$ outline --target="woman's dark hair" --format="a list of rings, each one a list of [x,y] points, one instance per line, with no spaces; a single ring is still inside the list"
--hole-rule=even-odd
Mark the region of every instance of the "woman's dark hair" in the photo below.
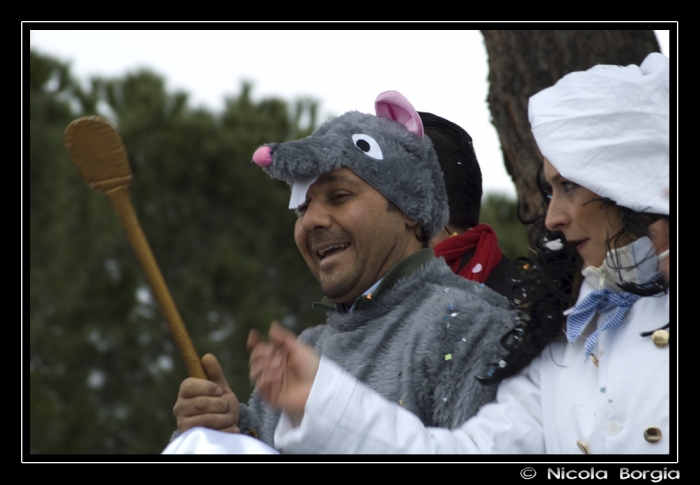
[[[494,383],[518,372],[540,353],[548,343],[564,336],[566,321],[563,311],[573,306],[577,299],[582,279],[581,271],[584,263],[575,248],[568,244],[561,233],[549,231],[544,224],[549,201],[550,189],[543,177],[543,170],[541,165],[537,174],[537,186],[544,199],[535,217],[525,221],[519,209],[518,216],[522,223],[531,224],[530,235],[530,256],[516,259],[514,263],[518,272],[514,285],[515,300],[511,303],[519,312],[519,319],[514,328],[501,338],[501,345],[510,353],[500,362],[491,364],[485,376],[479,379],[485,384]],[[665,215],[638,212],[618,205],[610,199],[602,198],[590,202],[600,201],[604,206],[618,208],[622,217],[622,229],[608,238],[607,243],[609,249],[621,245],[626,241],[649,235],[648,226]],[[642,296],[650,296],[664,293],[669,289],[666,281],[660,276],[645,285],[625,281],[620,286],[622,290]],[[561,243],[561,250],[548,249],[547,244],[558,239]],[[618,270],[629,269],[612,263]],[[653,251],[647,258],[656,256]]]
[[[620,212],[622,224],[621,230],[607,239],[608,249],[624,245],[623,241],[643,237],[649,237],[648,226],[662,218],[668,220],[668,216],[659,214],[633,211],[632,209],[618,205],[613,201],[607,198],[600,198],[601,202],[606,206],[615,206]],[[623,280],[619,286],[624,291],[641,296],[653,296],[668,292],[668,282],[659,274],[654,280],[640,284]],[[620,273],[623,270],[628,270],[633,268],[623,267],[618,258],[609,265]],[[651,258],[656,258],[656,253],[653,247],[643,260],[638,262],[637,266]]]
[[[530,363],[544,348],[548,343],[563,336],[566,319],[562,312],[575,303],[580,282],[580,272],[582,261],[578,253],[565,239],[561,233],[549,231],[545,225],[545,218],[548,205],[548,188],[543,179],[541,166],[537,174],[537,186],[543,198],[539,209],[533,219],[526,219],[522,216],[521,205],[518,206],[518,216],[522,224],[529,224],[530,254],[516,259],[514,263],[517,275],[513,283],[514,299],[511,303],[518,312],[519,319],[515,324],[515,328],[504,335],[501,340],[501,344],[509,353],[501,361],[490,365],[485,376],[479,378],[483,384],[489,384],[497,382],[518,372]],[[560,250],[551,250],[545,245],[558,239],[563,244]]]

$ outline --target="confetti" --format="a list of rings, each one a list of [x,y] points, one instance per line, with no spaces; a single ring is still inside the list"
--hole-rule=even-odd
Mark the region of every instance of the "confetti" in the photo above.
[[[472,272],[474,273],[478,273],[482,271],[483,267],[481,264],[478,263],[473,267]]]
[[[450,289],[449,287],[447,288],[445,288],[444,291],[446,293],[448,293]]]
[[[456,317],[458,314],[458,312],[453,312],[455,313],[451,313],[450,316],[451,317]]]
[[[563,244],[559,238],[555,239],[556,240],[546,242],[545,245],[547,248],[553,251],[557,251],[562,249],[563,248]]]
[[[452,306],[451,304],[447,306],[448,310],[452,311],[454,307],[453,308],[453,304]]]
[[[447,361],[452,360],[452,355],[453,354],[449,353],[445,355],[444,358]]]
[[[601,393],[605,393],[606,392],[606,388],[605,387],[601,387],[600,390]]]
[[[501,368],[505,368],[507,364],[504,360],[500,360],[498,363],[498,364]]]

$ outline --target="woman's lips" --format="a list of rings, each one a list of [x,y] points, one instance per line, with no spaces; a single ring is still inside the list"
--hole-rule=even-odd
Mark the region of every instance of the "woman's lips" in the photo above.
[[[568,243],[575,247],[577,251],[581,251],[579,250],[587,243],[588,239],[585,239],[581,240],[572,240],[568,241]]]

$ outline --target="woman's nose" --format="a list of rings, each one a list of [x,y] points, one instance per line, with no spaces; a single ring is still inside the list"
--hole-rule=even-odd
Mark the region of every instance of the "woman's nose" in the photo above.
[[[568,220],[566,213],[560,206],[559,201],[553,197],[550,201],[545,218],[545,225],[548,230],[553,231],[559,231],[566,227]]]

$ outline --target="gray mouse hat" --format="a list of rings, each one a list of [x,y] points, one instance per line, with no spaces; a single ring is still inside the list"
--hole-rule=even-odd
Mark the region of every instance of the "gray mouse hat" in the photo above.
[[[417,112],[406,98],[396,91],[386,91],[378,96],[375,102],[376,115],[351,111],[322,124],[307,138],[293,142],[267,144],[257,149],[252,160],[264,169],[271,177],[286,181],[292,188],[290,208],[295,209],[304,202],[308,187],[322,174],[345,166],[367,182],[403,211],[407,216],[422,226],[429,241],[448,223],[449,213],[443,175],[432,143],[424,134],[421,120]]]

